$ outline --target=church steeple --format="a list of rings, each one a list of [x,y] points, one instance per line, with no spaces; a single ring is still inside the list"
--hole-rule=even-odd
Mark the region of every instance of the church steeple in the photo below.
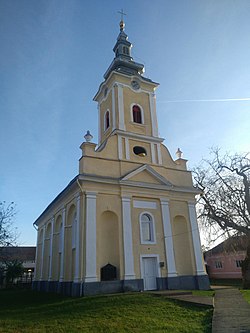
[[[104,75],[104,78],[107,79],[111,72],[115,71],[129,75],[142,75],[144,71],[144,65],[139,63],[136,63],[133,59],[131,55],[131,52],[132,44],[129,42],[127,34],[124,32],[125,24],[123,20],[123,18],[120,22],[120,32],[117,38],[117,41],[113,49],[114,53],[115,53],[115,57],[112,62],[108,69]]]

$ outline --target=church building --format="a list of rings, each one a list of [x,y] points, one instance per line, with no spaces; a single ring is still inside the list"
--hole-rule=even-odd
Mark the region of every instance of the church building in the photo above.
[[[144,65],[134,61],[131,55],[132,46],[124,30],[123,19],[120,23],[120,32],[113,50],[115,55],[94,98],[98,105],[98,123],[99,135],[97,144],[92,142],[93,137],[89,131],[84,135],[85,141],[80,146],[82,153],[79,163],[79,173],[50,204],[34,223],[38,231],[37,241],[36,266],[33,288],[37,290],[58,292],[66,295],[79,296],[128,291],[160,290],[171,289],[209,289],[209,281],[204,267],[195,207],[195,197],[198,192],[193,186],[191,172],[187,170],[186,160],[182,158],[182,152],[178,148],[177,159],[173,160],[158,133],[155,90],[159,84],[143,76]]]

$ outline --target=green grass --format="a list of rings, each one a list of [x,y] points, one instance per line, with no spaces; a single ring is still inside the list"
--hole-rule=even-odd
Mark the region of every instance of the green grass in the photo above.
[[[76,332],[103,333],[124,333],[133,332],[137,333],[141,332],[145,333],[156,332],[181,332],[183,333],[190,332],[194,333],[211,332],[212,309],[207,307],[202,307],[167,299],[164,297],[156,297],[152,295],[144,293],[124,294],[108,296],[101,296],[77,298],[68,298],[53,294],[41,293],[24,290],[10,290],[8,291],[0,290],[0,333],[6,333],[10,332],[17,333],[39,333],[43,332],[50,333],[59,333],[63,332],[72,333]]]
[[[248,303],[250,304],[250,290],[241,290],[241,292]]]

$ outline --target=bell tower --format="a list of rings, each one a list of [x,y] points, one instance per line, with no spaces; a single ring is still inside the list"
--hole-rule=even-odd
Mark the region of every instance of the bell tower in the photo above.
[[[164,140],[158,137],[158,128],[156,110],[155,90],[159,84],[143,76],[144,70],[144,65],[134,61],[131,54],[132,45],[125,31],[125,23],[121,19],[120,26],[120,32],[113,50],[115,56],[109,67],[104,75],[104,81],[100,86],[98,91],[94,98],[98,103],[98,115],[99,133],[98,146],[97,150],[101,150],[110,136],[117,135],[117,143],[118,155],[120,160],[127,160],[136,161],[144,163],[152,163],[161,164],[160,143]],[[140,160],[143,156],[144,160]]]

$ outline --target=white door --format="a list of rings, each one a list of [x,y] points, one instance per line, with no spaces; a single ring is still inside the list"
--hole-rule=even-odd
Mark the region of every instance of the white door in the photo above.
[[[157,275],[157,258],[155,257],[144,257],[143,259],[142,257],[143,274],[144,286],[144,290],[153,290],[157,289],[156,279]]]

